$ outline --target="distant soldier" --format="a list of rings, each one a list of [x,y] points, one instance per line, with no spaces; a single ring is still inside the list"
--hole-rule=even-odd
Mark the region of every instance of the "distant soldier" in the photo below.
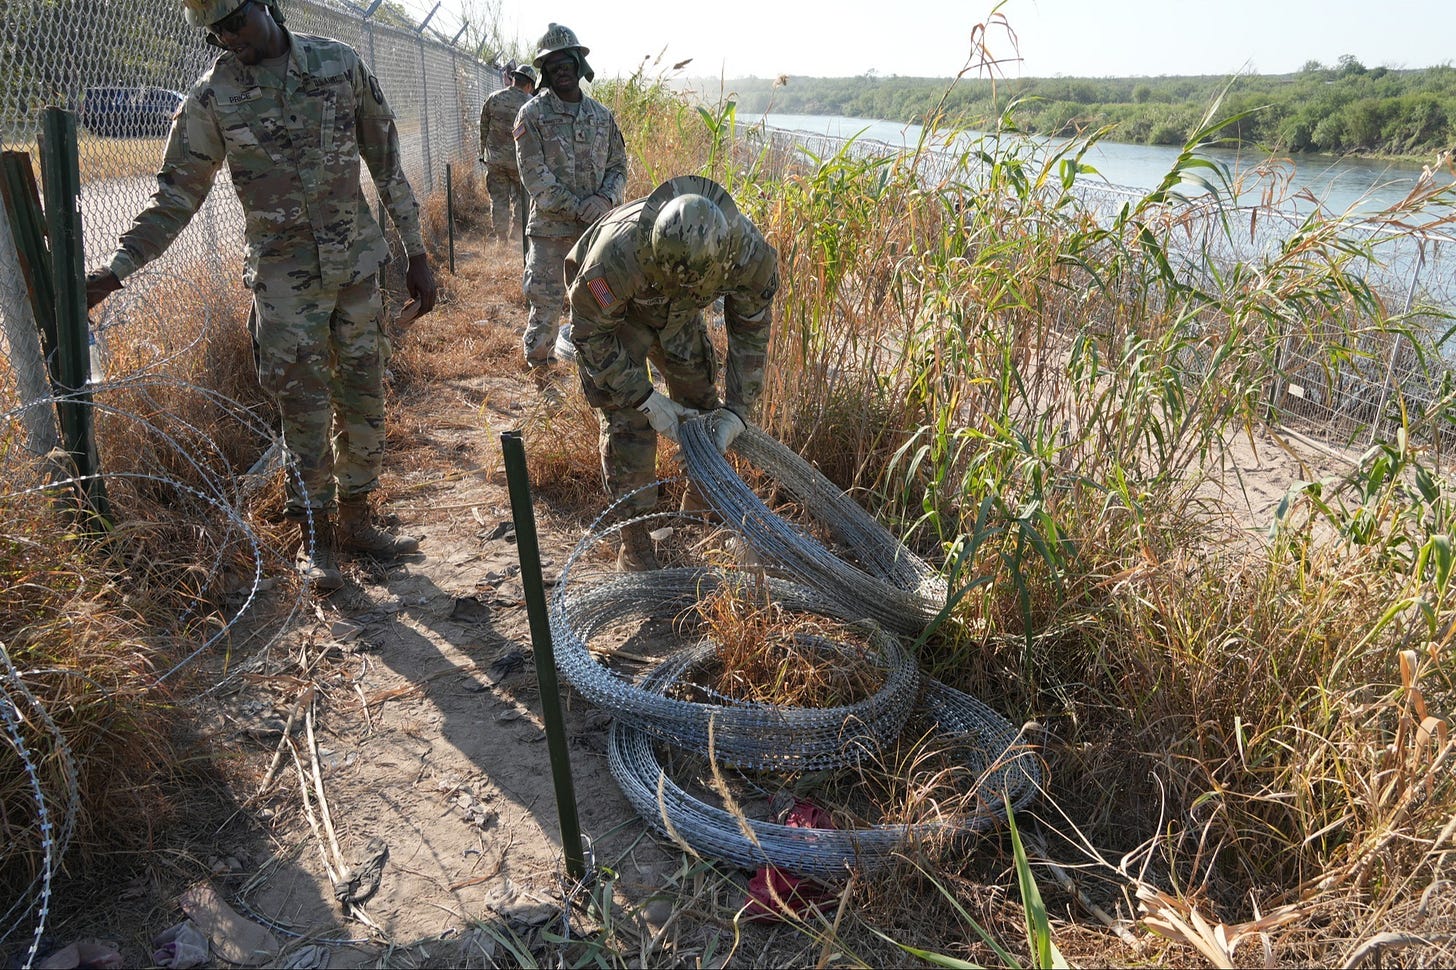
[[[260,383],[278,402],[285,443],[303,482],[289,475],[285,514],[301,528],[298,572],[320,590],[335,590],[344,583],[335,559],[334,513],[337,506],[340,548],[382,557],[417,550],[417,540],[382,530],[372,522],[367,495],[378,486],[385,444],[383,374],[388,346],[381,329],[382,305],[376,273],[391,253],[359,182],[363,159],[409,255],[406,286],[421,315],[432,310],[438,293],[422,239],[417,201],[403,172],[395,120],[376,79],[352,48],[336,40],[289,32],[275,0],[182,0],[187,23],[207,30],[208,41],[223,51],[196,82],[172,124],[153,196],[106,265],[87,274],[88,307],[102,302],[127,277],[164,252],[199,210],[224,162],[245,213],[246,237],[243,283],[254,292],[250,322]]]
[[[480,118],[480,160],[486,167],[486,187],[491,200],[492,238],[502,241],[520,237],[525,219],[523,193],[512,134],[518,112],[535,91],[536,71],[531,65],[519,65],[510,71],[510,85],[494,92],[484,102]]]
[[[527,364],[539,372],[556,358],[569,361],[574,357],[569,324],[561,326],[564,295],[563,266],[566,254],[587,227],[624,199],[627,176],[627,159],[622,136],[610,109],[582,93],[580,82],[595,77],[585,58],[589,52],[569,29],[553,22],[540,40],[534,61],[545,89],[520,110],[514,131],[519,172],[530,199],[527,259],[523,287],[530,306],[523,342]]]
[[[599,410],[601,456],[606,487],[613,498],[621,498],[656,480],[656,434],[676,440],[679,421],[686,415],[705,412],[716,446],[724,454],[745,427],[762,387],[773,302],[778,288],[777,254],[719,184],[699,176],[680,176],[660,185],[650,196],[620,206],[590,228],[566,256],[566,272],[578,366],[586,399]],[[658,565],[645,522],[624,527],[618,565],[623,570],[656,569]],[[719,366],[701,311],[722,297],[729,349],[722,401],[715,384]],[[625,515],[644,514],[656,504],[657,495],[639,492]],[[648,361],[666,382],[666,394],[653,386]]]

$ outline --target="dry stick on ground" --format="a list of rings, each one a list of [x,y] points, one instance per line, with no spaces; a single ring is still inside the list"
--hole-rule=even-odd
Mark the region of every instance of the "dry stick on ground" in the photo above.
[[[305,704],[311,704],[316,687],[311,683],[302,693],[294,705],[287,719],[282,736],[275,751],[271,762],[257,791],[244,802],[244,808],[265,794],[271,785],[275,774],[282,762],[283,752],[298,717],[303,710]]]
[[[291,738],[286,738],[299,778],[302,804],[308,821],[314,833],[317,845],[325,867],[325,871],[332,885],[339,886],[346,868],[336,842],[332,838],[332,830],[330,822],[330,841],[333,846],[335,863],[331,858],[310,797],[309,771],[305,767]],[[358,904],[347,904],[346,913],[384,936],[384,929]],[[317,759],[313,750],[312,709],[311,704],[306,721],[314,770],[317,771]],[[323,798],[322,786],[320,782],[316,793],[326,817],[327,808]]]
[[[1073,895],[1084,908],[1111,929],[1122,941],[1130,946],[1137,947],[1137,940],[1125,926],[1088,898],[1081,888],[1072,880],[1062,867],[1050,861],[1048,847],[1038,834],[1028,834],[1027,841],[1042,856],[1043,862],[1063,889]]]
[[[370,715],[368,700],[363,691],[357,679],[352,685],[355,691],[358,695],[361,701],[362,710],[366,724],[366,728],[369,734],[373,734],[373,728],[372,719]]]
[[[338,884],[338,878],[323,839],[323,835],[314,811],[309,791],[308,774],[291,739],[286,739],[296,768],[300,785],[302,806],[307,820],[316,837],[316,844],[322,857],[327,876],[332,884]]]

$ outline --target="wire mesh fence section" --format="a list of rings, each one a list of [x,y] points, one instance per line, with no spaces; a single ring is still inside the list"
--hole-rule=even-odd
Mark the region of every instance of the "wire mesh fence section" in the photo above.
[[[242,285],[244,218],[225,166],[197,214],[165,254],[142,270],[92,314],[92,406],[98,415],[98,446],[120,503],[130,509],[161,500],[170,514],[141,517],[163,523],[175,518],[209,524],[185,535],[201,544],[190,552],[200,575],[219,578],[177,614],[168,643],[192,647],[159,681],[187,665],[218,636],[213,600],[220,602],[229,629],[257,594],[264,566],[287,558],[251,531],[251,504],[261,500],[251,465],[275,437],[264,413],[192,382],[215,380],[217,327],[231,327],[249,295]],[[42,110],[55,105],[77,113],[85,264],[102,264],[152,195],[171,120],[189,89],[219,53],[182,17],[179,7],[138,0],[83,4],[75,0],[8,0],[0,6],[0,144],[18,158],[28,158],[38,184]],[[336,0],[282,0],[289,29],[329,37],[351,44],[375,73],[397,119],[405,171],[420,200],[443,187],[445,164],[474,159],[480,104],[501,84],[498,66],[482,62],[423,30],[378,23]],[[20,896],[0,901],[0,946],[22,949],[28,966],[47,927],[52,899],[51,875],[58,869],[77,816],[73,771],[60,788],[46,784],[58,759],[69,762],[67,739],[35,692],[36,671],[15,669],[0,630],[0,746],[23,781],[22,798],[6,803],[13,826],[0,860],[33,859],[35,879]],[[31,296],[9,220],[0,217],[0,507],[68,488],[67,472],[44,461],[57,445],[56,403]],[[206,439],[207,415],[220,410],[237,417],[222,433],[228,445]],[[361,180],[370,205],[383,217],[367,171]],[[397,243],[386,216],[381,225]]]
[[[0,140],[5,150],[29,152],[37,161],[41,109],[54,104],[76,112],[80,123],[79,152],[86,265],[102,263],[151,196],[171,119],[186,93],[219,52],[172,7],[162,11],[144,0],[120,0],[84,6],[74,0],[9,0],[0,15]],[[420,200],[444,187],[445,165],[469,163],[476,155],[479,110],[484,98],[501,86],[499,67],[457,49],[432,33],[363,17],[362,9],[334,0],[284,0],[282,6],[290,31],[332,37],[353,46],[373,70],[398,120],[404,169]],[[168,276],[220,281],[227,288],[242,290],[243,216],[224,167],[202,207],[166,254],[137,274],[105,304],[92,323],[99,348],[128,322],[157,278]],[[19,270],[8,227],[0,236],[0,412],[12,410],[49,391],[45,374],[35,375],[35,355],[14,345],[17,328],[33,330],[27,284]],[[397,240],[366,171],[363,186],[398,254]]]

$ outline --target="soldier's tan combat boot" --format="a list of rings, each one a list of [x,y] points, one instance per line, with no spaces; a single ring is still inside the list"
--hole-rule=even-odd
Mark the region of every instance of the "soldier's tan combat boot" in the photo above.
[[[336,563],[335,548],[335,531],[333,523],[327,516],[315,515],[311,523],[306,519],[299,522],[301,544],[296,557],[295,568],[301,577],[321,592],[334,592],[345,584]]]
[[[722,518],[706,500],[694,483],[688,482],[683,493],[679,508],[680,512],[695,514],[700,516],[709,523],[716,524],[721,524]]]
[[[656,556],[653,544],[646,522],[636,522],[623,527],[620,532],[620,547],[617,563],[619,571],[630,572],[648,571],[660,569],[661,565]]]
[[[365,554],[376,558],[387,559],[416,552],[420,549],[418,540],[412,537],[395,534],[380,528],[374,522],[367,498],[360,497],[341,501],[339,508],[339,547],[346,551]]]

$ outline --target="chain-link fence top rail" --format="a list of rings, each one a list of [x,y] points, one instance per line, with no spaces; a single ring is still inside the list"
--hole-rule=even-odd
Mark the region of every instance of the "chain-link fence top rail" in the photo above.
[[[0,136],[5,150],[35,151],[42,109],[52,104],[78,112],[81,172],[86,265],[103,263],[152,193],[172,110],[219,52],[205,43],[203,32],[186,24],[178,3],[147,0],[6,0],[0,7]],[[445,43],[431,33],[364,19],[363,9],[330,0],[282,0],[290,30],[332,37],[354,46],[374,72],[397,117],[405,171],[420,200],[444,185],[446,164],[473,165],[480,107],[485,96],[501,86],[499,69]],[[242,281],[243,216],[225,170],[200,211],[166,254],[141,272],[101,308],[94,322],[103,343],[109,328],[123,325],[133,306],[131,295],[157,276]],[[47,381],[31,376],[36,364],[7,337],[15,326],[34,327],[8,226],[0,230],[0,412],[31,401]],[[377,210],[377,198],[366,172],[363,182]]]
[[[1451,325],[1439,317],[1414,311],[1423,306],[1456,313],[1456,241],[1448,232],[1426,234],[1390,229],[1353,220],[1345,231],[1350,239],[1369,242],[1376,259],[1358,257],[1346,271],[1365,279],[1393,314],[1413,314],[1407,325],[1412,335],[1426,335],[1419,353],[1407,338],[1388,333],[1362,333],[1354,361],[1339,373],[1330,373],[1324,348],[1290,338],[1282,357],[1283,376],[1270,391],[1269,402],[1285,420],[1296,421],[1329,442],[1355,443],[1393,436],[1401,424],[1395,401],[1402,398],[1415,418],[1439,396],[1443,375],[1422,369],[1420,353],[1432,354],[1428,360],[1456,360],[1453,350],[1433,346]],[[1208,285],[1210,264],[1224,270],[1236,263],[1257,264],[1273,255],[1284,241],[1299,230],[1304,217],[1283,209],[1238,205],[1225,210],[1235,224],[1250,228],[1244,233],[1224,233],[1219,225],[1220,209],[1195,202],[1180,210],[1176,228],[1169,220],[1165,242],[1172,257],[1181,260],[1181,271]],[[884,142],[768,127],[763,134],[773,150],[762,156],[768,160],[770,177],[783,174],[793,159],[833,157],[843,151],[878,157],[903,154],[907,149]],[[1078,183],[1071,189],[1083,206],[1103,223],[1112,220],[1123,206],[1143,198],[1148,190],[1112,184]],[[963,172],[958,152],[931,147],[921,153],[916,163],[920,178],[937,185]],[[1428,425],[1421,434],[1435,433]]]

